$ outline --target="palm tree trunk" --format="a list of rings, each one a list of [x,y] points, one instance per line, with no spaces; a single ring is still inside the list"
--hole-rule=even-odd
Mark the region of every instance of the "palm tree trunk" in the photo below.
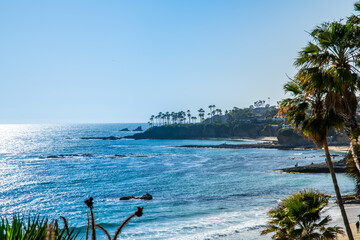
[[[350,240],[354,240],[351,230],[350,226],[345,209],[343,204],[341,194],[338,185],[335,173],[331,159],[331,158],[328,147],[327,141],[325,138],[324,145],[324,149],[326,157],[326,161],[331,175],[335,191],[336,195],[337,202],[339,206],[343,220],[348,238]]]

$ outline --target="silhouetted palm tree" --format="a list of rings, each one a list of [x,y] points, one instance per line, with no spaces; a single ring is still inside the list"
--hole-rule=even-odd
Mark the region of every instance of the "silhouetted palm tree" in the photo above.
[[[327,93],[323,90],[326,89],[326,84],[334,78],[331,72],[326,72],[318,68],[313,68],[312,71],[300,71],[293,80],[284,85],[285,91],[291,93],[293,97],[289,98],[283,100],[280,106],[280,114],[285,114],[287,120],[305,135],[313,140],[317,147],[324,147],[326,157],[326,161],[332,178],[337,200],[343,219],[347,234],[349,239],[353,240],[353,237],[345,210],[336,177],[328,147],[327,138],[328,129],[332,127],[341,128],[343,124],[341,117],[334,112],[333,109],[327,109],[325,104]]]
[[[356,65],[359,55],[359,42],[360,32],[357,26],[349,23],[343,24],[340,22],[325,23],[315,28],[310,34],[314,40],[308,43],[306,47],[300,52],[298,57],[295,62],[296,66],[300,67],[302,71],[312,71],[313,68],[319,68],[332,74],[333,78],[324,86],[328,92],[326,98],[326,107],[333,110],[343,118],[347,135],[351,136],[355,133],[359,135],[358,125],[356,121],[356,115],[357,101],[355,93],[358,88],[359,80],[358,69]]]
[[[189,123],[190,125],[191,121],[190,123],[191,117],[191,115],[190,110],[187,110],[187,115]]]
[[[199,112],[198,116],[199,114],[200,122],[202,122],[204,120],[205,112],[201,107],[198,111]]]

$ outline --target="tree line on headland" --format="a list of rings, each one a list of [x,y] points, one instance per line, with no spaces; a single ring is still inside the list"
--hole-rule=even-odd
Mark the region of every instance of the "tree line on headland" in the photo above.
[[[156,115],[151,116],[148,123],[150,127],[155,126],[167,125],[174,124],[184,124],[207,123],[225,123],[229,121],[250,119],[254,117],[263,118],[272,118],[277,114],[276,106],[270,106],[270,104],[265,104],[265,100],[259,100],[254,102],[254,105],[252,105],[247,108],[243,108],[243,109],[235,107],[233,109],[224,111],[214,105],[208,105],[209,110],[208,113],[202,108],[199,109],[196,114],[192,114],[190,110],[185,111],[173,112],[160,112]]]

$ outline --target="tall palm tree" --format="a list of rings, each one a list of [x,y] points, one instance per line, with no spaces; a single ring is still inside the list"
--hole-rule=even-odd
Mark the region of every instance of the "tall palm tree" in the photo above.
[[[157,116],[158,122],[159,127],[161,125],[161,121],[163,114],[162,112],[159,112]]]
[[[310,71],[314,68],[320,68],[332,74],[333,78],[324,86],[327,90],[326,103],[326,108],[331,109],[341,116],[344,122],[346,132],[351,142],[359,137],[360,133],[360,129],[356,119],[356,114],[358,103],[356,97],[356,91],[360,90],[359,65],[360,47],[360,18],[357,16],[353,16],[348,19],[347,23],[337,22],[325,23],[315,28],[310,34],[314,41],[308,43],[306,47],[300,52],[298,57],[295,62],[295,65],[301,68],[301,71]],[[354,177],[357,183],[356,187],[358,195],[360,194],[360,174],[359,159],[360,151],[354,151],[353,158],[347,158],[348,170],[350,176]],[[355,3],[355,10],[360,10],[360,3]],[[360,149],[359,143],[353,146]]]
[[[155,116],[153,115],[151,115],[150,119],[151,125],[149,126],[153,126],[154,122],[154,120]]]
[[[189,123],[190,125],[191,121],[191,115],[190,110],[187,110],[187,115]]]
[[[169,112],[166,112],[165,115],[166,120],[166,124],[169,125],[170,123],[170,116],[171,116]]]
[[[205,109],[204,111],[201,107],[198,111],[199,112],[198,116],[199,115],[200,122],[202,122],[204,119],[205,113]]]
[[[307,70],[301,70],[294,79],[287,83],[284,87],[285,91],[292,94],[292,98],[284,99],[280,106],[279,113],[285,115],[288,121],[292,124],[306,136],[312,139],[318,148],[323,147],[326,155],[326,160],[332,179],[336,196],[348,237],[350,240],[354,240],[343,203],[328,147],[327,138],[328,129],[332,127],[341,128],[343,124],[342,118],[331,109],[326,108],[326,102],[327,92],[324,90],[329,81],[333,81],[334,76],[330,71],[326,72],[319,68],[312,68],[311,71]]]
[[[192,116],[191,118],[193,123],[196,123],[197,117],[196,116]]]
[[[175,112],[171,112],[171,115],[172,123],[175,124],[177,123],[177,114]]]
[[[360,89],[359,80],[359,71],[356,65],[359,63],[359,43],[360,31],[357,25],[349,23],[344,24],[340,22],[329,22],[316,27],[310,34],[313,40],[300,52],[294,64],[302,69],[300,70],[310,70],[313,68],[319,68],[332,74],[333,76],[332,80],[327,83],[326,87],[328,91],[326,99],[326,103],[327,107],[333,110],[343,118],[347,135],[351,138],[355,133],[356,137],[359,135],[359,128],[356,119],[357,100],[355,95],[356,91]]]
[[[275,208],[271,209],[269,213],[271,219],[265,230],[261,232],[263,236],[265,234],[274,233],[271,239],[298,239],[305,240],[336,239],[336,234],[344,232],[338,227],[331,227],[327,226],[331,220],[329,215],[322,218],[321,213],[324,208],[328,205],[329,196],[310,190],[306,190],[294,194],[282,200],[280,204]]]

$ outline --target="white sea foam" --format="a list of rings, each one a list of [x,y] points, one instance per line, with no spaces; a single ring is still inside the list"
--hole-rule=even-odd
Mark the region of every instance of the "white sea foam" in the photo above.
[[[141,239],[157,239],[180,240],[190,240],[188,239],[196,240],[229,239],[233,238],[240,239],[269,239],[266,237],[261,237],[260,234],[261,230],[266,223],[266,213],[268,209],[261,207],[250,211],[236,212],[220,213],[220,214],[201,217],[194,217],[191,219],[178,219],[175,221],[167,221],[156,224],[155,230],[153,225],[141,223],[141,231],[146,233],[146,237]],[[136,235],[136,230],[135,228],[122,237],[125,239],[133,239]],[[252,235],[255,238],[251,238]]]

